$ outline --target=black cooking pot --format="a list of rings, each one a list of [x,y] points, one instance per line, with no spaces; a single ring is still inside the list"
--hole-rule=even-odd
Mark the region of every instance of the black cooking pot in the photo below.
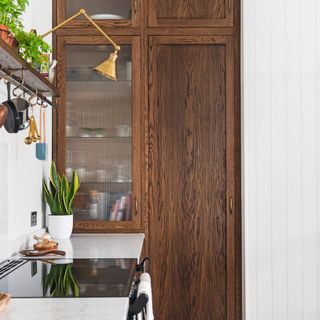
[[[19,130],[23,130],[29,127],[29,121],[28,110],[29,104],[25,99],[18,97],[11,99],[11,100],[15,106],[18,112],[19,116]]]
[[[4,122],[4,126],[8,133],[16,133],[20,130],[26,129],[29,125],[28,109],[29,105],[29,103],[24,99],[20,97],[15,98],[11,99],[10,90],[10,84],[8,81],[7,86],[7,88],[8,100],[2,103],[8,108],[8,114],[5,124]]]

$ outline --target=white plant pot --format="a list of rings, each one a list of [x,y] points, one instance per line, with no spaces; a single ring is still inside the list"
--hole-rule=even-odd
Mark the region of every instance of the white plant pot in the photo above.
[[[73,225],[73,215],[49,215],[48,218],[48,226],[49,232],[52,238],[55,239],[69,239],[72,233]]]

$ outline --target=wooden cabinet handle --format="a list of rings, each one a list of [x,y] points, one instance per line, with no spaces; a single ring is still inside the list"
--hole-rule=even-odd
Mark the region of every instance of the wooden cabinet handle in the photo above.
[[[135,15],[138,13],[138,9],[137,0],[134,0],[134,11]]]
[[[134,197],[135,201],[134,199],[135,205],[135,215],[139,214],[138,213],[138,201],[136,196]]]
[[[233,197],[230,197],[229,200],[229,211],[231,215],[233,212],[234,205],[233,201]]]

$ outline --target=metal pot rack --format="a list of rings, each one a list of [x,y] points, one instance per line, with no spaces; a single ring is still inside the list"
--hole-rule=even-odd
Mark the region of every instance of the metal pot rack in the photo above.
[[[12,71],[8,70],[5,68],[0,64],[0,77],[13,84],[18,87],[19,87],[19,89],[27,93],[31,96],[35,96],[39,99],[44,103],[48,104],[55,108],[56,106],[55,104],[40,92],[36,89],[34,89],[29,85],[26,83],[24,79],[17,76]]]
[[[51,107],[56,107],[55,104],[47,97],[58,97],[59,93],[57,89],[42,75],[37,71],[14,50],[1,40],[0,41],[0,79],[2,78],[16,86],[23,91],[30,95],[36,97],[44,103],[53,106]]]

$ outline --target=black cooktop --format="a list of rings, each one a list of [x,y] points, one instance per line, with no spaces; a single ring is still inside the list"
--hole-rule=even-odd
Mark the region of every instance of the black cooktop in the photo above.
[[[6,261],[0,265],[0,292],[5,292],[10,293],[12,297],[19,298],[65,297],[129,297],[136,267],[137,259],[78,259],[68,260],[64,259],[58,260],[22,260],[10,260]]]

